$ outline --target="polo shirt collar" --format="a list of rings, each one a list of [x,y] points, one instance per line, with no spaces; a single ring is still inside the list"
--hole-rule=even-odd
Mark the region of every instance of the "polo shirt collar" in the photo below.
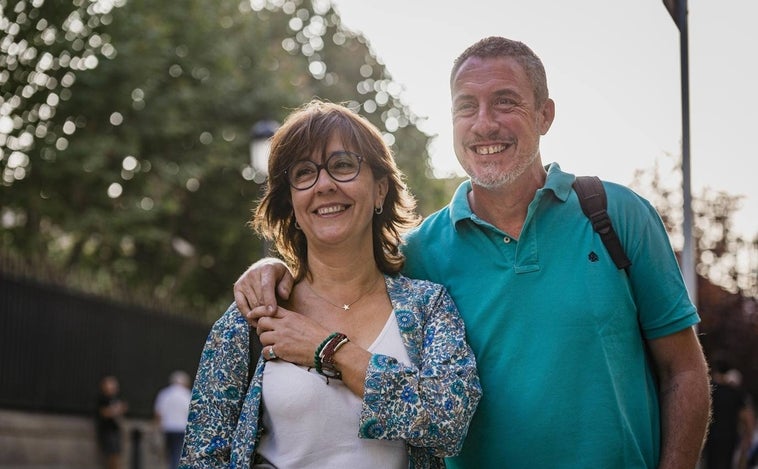
[[[545,186],[540,190],[551,190],[560,201],[564,202],[567,200],[572,189],[572,185],[575,179],[573,174],[562,171],[558,163],[551,163],[546,166],[547,176]],[[467,195],[471,188],[471,182],[470,178],[459,185],[452,198],[450,204],[450,214],[451,220],[454,225],[460,221],[466,219],[470,219],[474,215],[469,204]]]
[[[467,195],[471,190],[471,181],[468,179],[460,184],[456,190],[450,202],[450,215],[453,225],[457,224],[459,221],[470,218],[474,215],[469,204]]]
[[[546,167],[547,174],[546,183],[542,190],[550,190],[554,193],[555,197],[563,202],[567,200],[571,192],[573,184],[575,180],[575,175],[562,171],[558,163],[549,163]]]

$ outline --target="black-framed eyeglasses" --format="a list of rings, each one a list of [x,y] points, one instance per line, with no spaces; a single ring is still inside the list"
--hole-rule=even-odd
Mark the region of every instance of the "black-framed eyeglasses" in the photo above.
[[[352,152],[346,151],[337,151],[330,154],[323,164],[318,164],[310,160],[301,160],[292,164],[285,172],[288,181],[293,188],[297,190],[305,190],[314,186],[318,180],[322,169],[325,169],[328,175],[334,180],[338,182],[349,182],[356,178],[359,174],[363,157]]]

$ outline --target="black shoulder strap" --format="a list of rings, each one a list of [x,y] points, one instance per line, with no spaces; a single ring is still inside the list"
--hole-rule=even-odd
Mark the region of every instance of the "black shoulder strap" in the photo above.
[[[599,235],[611,257],[618,269],[625,269],[632,264],[626,255],[619,239],[606,210],[607,206],[607,199],[605,191],[601,181],[597,176],[580,176],[576,178],[573,186],[578,196],[580,204],[584,213],[590,220],[594,229]]]

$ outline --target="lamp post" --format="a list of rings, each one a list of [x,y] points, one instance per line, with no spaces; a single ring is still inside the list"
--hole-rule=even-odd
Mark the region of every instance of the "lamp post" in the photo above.
[[[268,119],[256,122],[250,129],[250,161],[254,172],[253,181],[258,184],[263,184],[268,176],[268,161],[270,153],[270,139],[278,128],[280,124],[273,120]]]
[[[274,120],[267,119],[256,122],[250,129],[250,134],[249,153],[251,166],[254,170],[253,179],[255,183],[260,185],[261,196],[263,196],[265,189],[264,184],[268,176],[268,162],[270,154],[270,139],[279,127],[279,123]],[[263,238],[262,243],[262,257],[266,257],[269,253],[269,244],[267,240]]]
[[[687,0],[662,0],[680,32],[680,62],[682,117],[682,182],[683,204],[683,233],[684,241],[681,258],[681,268],[691,301],[697,308],[698,302],[696,263],[695,257],[697,252],[692,235],[693,218],[690,175],[691,170],[690,155],[690,127],[688,41]]]

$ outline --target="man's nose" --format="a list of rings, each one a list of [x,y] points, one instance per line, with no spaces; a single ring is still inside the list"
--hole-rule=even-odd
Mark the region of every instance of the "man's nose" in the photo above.
[[[485,106],[482,106],[477,113],[473,124],[472,125],[472,131],[482,136],[488,137],[497,132],[499,124],[496,119],[492,110]]]

